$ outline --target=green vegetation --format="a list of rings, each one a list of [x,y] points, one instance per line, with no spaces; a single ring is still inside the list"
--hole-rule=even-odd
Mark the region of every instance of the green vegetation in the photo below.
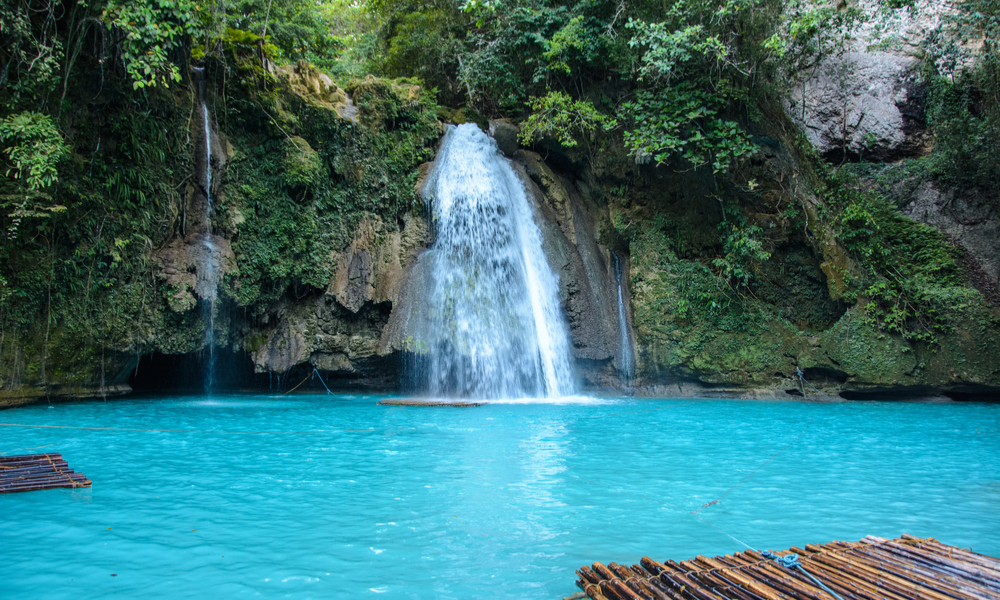
[[[518,139],[573,172],[590,199],[607,203],[610,225],[602,242],[633,255],[636,327],[642,341],[663,354],[656,360],[701,372],[775,372],[787,370],[789,348],[803,348],[802,335],[889,335],[907,347],[941,348],[940,338],[960,323],[983,326],[982,299],[969,285],[960,256],[945,237],[900,215],[894,199],[864,183],[869,166],[834,169],[823,164],[794,134],[780,107],[791,81],[846,45],[865,17],[855,8],[795,0],[625,1],[499,0],[214,0],[202,4],[186,0],[13,0],[0,7],[0,224],[0,383],[86,381],[151,349],[182,353],[201,347],[205,326],[192,296],[164,276],[163,249],[190,236],[201,183],[194,178],[201,124],[192,67],[203,69],[215,135],[212,233],[229,240],[233,256],[221,288],[227,308],[245,321],[217,325],[233,340],[272,318],[278,307],[327,289],[340,255],[366,217],[377,217],[390,231],[419,206],[413,188],[441,133],[438,118],[457,122],[504,118],[520,127]],[[876,174],[963,187],[992,187],[1000,175],[1000,13],[997,0],[963,0],[926,47],[927,118],[937,141],[931,155]],[[913,10],[907,2],[888,2],[884,11]],[[266,342],[254,332],[246,347],[260,348]]]
[[[936,143],[929,164],[934,177],[952,185],[994,188],[1000,177],[1000,44],[1000,3],[996,0],[966,0],[957,4],[955,11],[946,15],[944,25],[929,43],[929,60],[925,61],[925,79],[929,82],[928,121],[935,131]]]
[[[959,252],[941,233],[926,225],[915,222],[897,213],[884,198],[852,188],[853,180],[843,175],[834,180],[833,204],[839,209],[840,239],[858,260],[859,272],[852,274],[851,296],[866,298],[870,302],[868,316],[881,329],[900,334],[906,339],[924,342],[937,343],[936,333],[949,332],[949,323],[944,317],[951,311],[960,309],[968,300],[962,273],[958,263]]]
[[[334,264],[330,257],[341,251],[364,214],[377,214],[393,227],[414,204],[417,166],[431,157],[439,134],[434,97],[413,83],[342,77],[339,84],[352,94],[362,120],[355,123],[337,111],[346,101],[344,89],[323,83],[319,72],[305,63],[283,67],[280,62],[307,57],[329,66],[340,59],[344,45],[330,38],[340,17],[334,4],[275,2],[257,12],[252,2],[201,4],[165,1],[65,3],[55,1],[21,0],[0,7],[0,151],[0,225],[4,235],[0,264],[0,387],[32,382],[47,385],[87,385],[120,375],[131,359],[147,351],[189,352],[203,345],[205,321],[192,300],[179,300],[179,290],[163,278],[159,255],[168,243],[191,234],[196,146],[201,124],[190,67],[205,68],[209,106],[220,133],[212,167],[221,175],[214,199],[213,231],[231,240],[236,264],[222,284],[227,303],[261,316],[277,299],[311,293],[328,285]],[[230,326],[224,319],[216,323],[217,340],[224,345]]]
[[[300,295],[311,289],[324,289],[332,278],[335,264],[330,257],[340,252],[350,241],[359,220],[366,214],[379,214],[392,223],[415,206],[416,166],[433,158],[433,145],[440,134],[435,116],[436,104],[416,84],[358,80],[346,85],[365,119],[357,125],[311,97],[270,94],[258,99],[259,105],[239,105],[230,109],[229,120],[242,123],[229,139],[239,150],[232,159],[226,204],[238,209],[244,221],[234,226],[233,248],[237,255],[237,270],[226,279],[225,289],[239,306],[250,309],[253,314],[262,314],[290,288]],[[296,137],[284,139],[275,126]],[[278,121],[272,125],[268,115],[276,115]]]

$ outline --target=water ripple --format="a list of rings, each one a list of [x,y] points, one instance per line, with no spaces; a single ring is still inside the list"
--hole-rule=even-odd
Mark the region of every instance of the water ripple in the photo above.
[[[910,532],[997,556],[1000,548],[1000,406],[975,404],[833,403],[606,399],[586,402],[493,404],[466,409],[377,406],[375,396],[301,396],[279,401],[262,395],[82,403],[3,411],[0,422],[75,427],[109,427],[133,431],[0,427],[0,449],[38,448],[63,453],[72,467],[94,480],[94,488],[0,495],[0,560],[5,566],[0,598],[89,598],[125,596],[352,598],[371,594],[386,598],[556,598],[573,592],[573,568],[598,560],[634,563],[645,553],[662,560],[741,550],[736,538],[760,549]],[[696,516],[689,513],[719,497],[753,472],[750,478]],[[765,464],[810,424],[808,430],[784,454]]]

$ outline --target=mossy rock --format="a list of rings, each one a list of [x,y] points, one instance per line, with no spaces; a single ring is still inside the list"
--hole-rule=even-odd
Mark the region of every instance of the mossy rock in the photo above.
[[[834,326],[820,336],[821,344],[827,355],[840,369],[859,382],[876,385],[908,384],[912,373],[919,363],[908,342],[898,335],[878,330],[872,319],[868,318],[864,307],[859,305],[851,308]],[[803,363],[801,367],[809,367],[813,365]]]
[[[468,123],[474,123],[484,132],[489,132],[489,120],[479,112],[467,107],[455,109],[444,107],[438,107],[437,111],[437,115],[440,120],[447,124],[460,125]]]
[[[315,187],[324,173],[323,162],[318,154],[304,138],[297,136],[289,139],[285,145],[285,153],[282,161],[283,171],[282,175],[286,183],[293,188],[300,188],[311,189]]]

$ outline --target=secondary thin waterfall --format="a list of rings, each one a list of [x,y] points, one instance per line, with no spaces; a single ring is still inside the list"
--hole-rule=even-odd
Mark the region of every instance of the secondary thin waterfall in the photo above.
[[[621,362],[621,372],[626,383],[631,381],[634,376],[634,364],[632,346],[630,342],[628,324],[625,306],[623,296],[623,290],[622,279],[623,271],[620,258],[617,253],[612,252],[615,264],[615,273],[618,292],[618,311],[620,330]]]
[[[429,261],[428,325],[421,340],[411,340],[412,350],[424,356],[420,362],[431,394],[487,398],[559,397],[571,394],[574,389],[567,332],[557,294],[558,283],[543,254],[541,233],[534,221],[525,190],[509,162],[499,154],[495,143],[473,123],[449,128],[423,190],[431,207],[436,239],[423,259]]]
[[[205,91],[206,82],[204,69],[195,67],[199,105],[203,123],[203,159],[204,170],[202,181],[204,187],[205,201],[203,220],[203,231],[198,235],[204,251],[202,263],[198,269],[198,279],[196,285],[196,291],[201,298],[208,300],[205,310],[206,314],[205,345],[208,349],[209,353],[205,383],[206,390],[211,391],[214,381],[215,368],[214,347],[214,316],[220,268],[217,258],[217,248],[211,238],[211,214],[213,206],[211,193],[212,179],[212,147],[211,126]]]

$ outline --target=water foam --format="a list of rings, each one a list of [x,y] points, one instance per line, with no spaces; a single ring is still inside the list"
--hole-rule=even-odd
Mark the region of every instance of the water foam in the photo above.
[[[423,355],[419,368],[431,395],[485,398],[556,398],[573,394],[574,388],[567,330],[557,294],[558,282],[543,254],[541,233],[534,221],[525,188],[509,162],[498,153],[495,143],[473,124],[450,127],[423,189],[431,208],[436,240],[424,259],[429,260],[432,283],[427,304],[430,322],[423,339],[414,342],[415,351]]]

